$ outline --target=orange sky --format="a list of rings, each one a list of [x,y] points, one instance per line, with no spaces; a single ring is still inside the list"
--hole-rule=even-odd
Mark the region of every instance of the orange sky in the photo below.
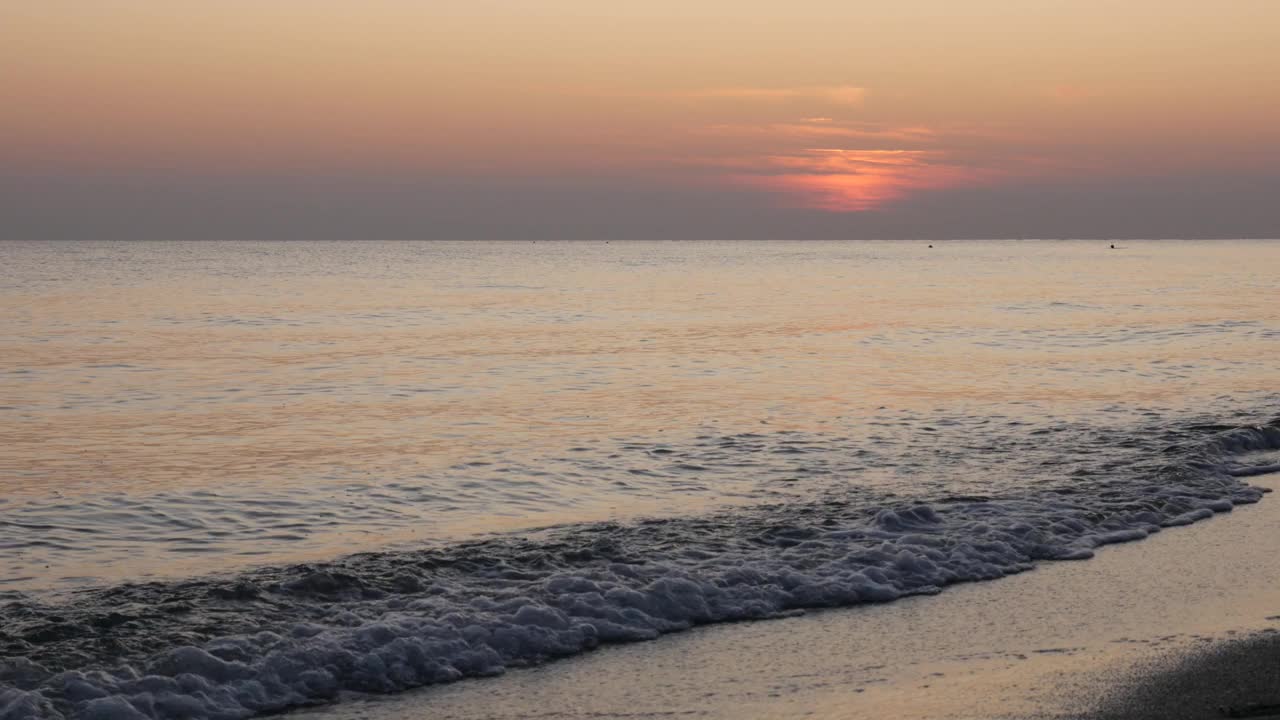
[[[885,208],[920,193],[1042,180],[1270,172],[1280,156],[1280,4],[1271,0],[1125,0],[900,0],[895,2],[663,0],[608,4],[585,0],[219,0],[89,0],[85,2],[6,3],[0,10],[0,162],[12,173],[69,174],[153,172],[245,176],[291,173],[389,173],[439,179],[625,178],[663,186],[763,193],[780,206],[849,214]]]

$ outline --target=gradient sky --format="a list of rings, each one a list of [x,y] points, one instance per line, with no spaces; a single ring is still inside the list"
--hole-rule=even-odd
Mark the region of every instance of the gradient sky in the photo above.
[[[1280,4],[1274,0],[946,0],[739,2],[688,0],[605,3],[594,0],[51,0],[0,5],[0,238],[354,238],[1277,237],[1280,226]]]

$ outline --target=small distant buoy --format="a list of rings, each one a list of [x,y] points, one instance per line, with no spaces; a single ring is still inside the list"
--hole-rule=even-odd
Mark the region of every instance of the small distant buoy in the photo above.
[[[930,244],[929,243],[928,248],[932,249],[934,245]]]
[[[1117,247],[1113,244],[1111,244],[1110,247],[1110,249],[1114,249]]]

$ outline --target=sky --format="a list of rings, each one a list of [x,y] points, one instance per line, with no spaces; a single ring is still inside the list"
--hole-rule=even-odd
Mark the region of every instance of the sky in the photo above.
[[[0,4],[0,238],[220,239],[611,239],[1093,237],[1280,237],[1280,3],[1273,0],[862,0],[649,0],[627,4],[582,0],[52,0]]]

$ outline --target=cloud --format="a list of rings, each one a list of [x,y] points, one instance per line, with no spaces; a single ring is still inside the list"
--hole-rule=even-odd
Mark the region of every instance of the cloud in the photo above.
[[[676,92],[675,96],[695,98],[728,99],[773,102],[798,101],[815,101],[838,106],[854,106],[862,104],[867,96],[867,88],[845,85],[835,86],[811,86],[780,88],[748,87],[734,87],[712,88]]]
[[[768,139],[775,143],[783,143],[793,139],[806,143],[821,138],[831,140],[882,141],[893,145],[934,143],[942,134],[929,127],[921,125],[892,125],[838,121],[831,118],[817,117],[788,122],[756,124],[718,124],[698,129],[697,134],[724,137],[753,138]]]
[[[779,193],[797,207],[844,213],[875,210],[919,190],[936,189],[976,184],[992,176],[992,171],[967,166],[950,161],[945,152],[932,150],[816,148],[793,154],[769,156],[756,163],[750,172],[734,172],[729,178],[734,182]]]
[[[904,123],[853,121],[823,115],[778,122],[707,125],[693,131],[699,138],[716,138],[722,155],[691,160],[719,170],[719,177],[730,184],[768,191],[782,199],[784,206],[838,213],[853,213],[878,210],[920,191],[983,185],[1014,177],[1032,176],[1045,169],[1033,154],[991,152],[994,142],[1012,136],[1007,128],[988,123],[931,125]],[[705,139],[699,141],[707,148],[713,145]]]

